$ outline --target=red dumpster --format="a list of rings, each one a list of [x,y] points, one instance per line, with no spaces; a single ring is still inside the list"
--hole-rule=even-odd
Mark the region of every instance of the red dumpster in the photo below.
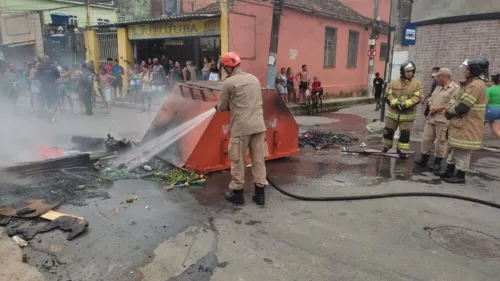
[[[196,126],[173,144],[161,151],[157,156],[180,167],[200,172],[206,173],[223,170],[230,168],[230,160],[228,156],[229,132],[230,112],[217,112]],[[168,131],[215,107],[218,102],[221,90],[221,82],[207,81],[191,82],[178,84],[168,96],[140,143],[145,143],[154,139]],[[298,144],[298,126],[290,111],[280,98],[275,90],[262,90],[264,117],[267,129],[266,136],[269,152],[268,160],[286,157],[299,153]]]

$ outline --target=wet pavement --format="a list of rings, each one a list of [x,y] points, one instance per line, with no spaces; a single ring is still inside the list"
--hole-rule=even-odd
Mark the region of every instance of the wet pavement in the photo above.
[[[103,192],[106,196],[85,199],[78,204],[63,204],[58,211],[83,217],[90,222],[88,231],[72,241],[66,241],[67,234],[57,230],[37,235],[23,251],[27,264],[37,269],[45,280],[125,280],[360,280],[495,280],[500,272],[499,261],[490,255],[485,259],[457,254],[460,250],[447,249],[433,241],[428,230],[441,226],[455,226],[483,233],[478,240],[488,237],[500,237],[500,229],[497,220],[499,210],[466,202],[436,198],[402,198],[352,202],[305,202],[286,197],[271,188],[267,189],[267,205],[262,208],[251,203],[252,184],[249,172],[245,189],[246,205],[237,207],[225,202],[223,196],[230,178],[229,172],[210,174],[207,184],[201,189],[177,189],[167,193],[158,182],[131,180],[116,181],[112,186],[94,188],[95,192]],[[268,162],[269,176],[287,191],[308,196],[336,196],[411,191],[423,191],[452,193],[500,202],[499,181],[500,158],[495,153],[475,152],[467,185],[453,186],[442,182],[425,169],[416,169],[410,160],[405,161],[384,157],[345,154],[338,149],[313,150],[305,148],[299,156]],[[379,147],[380,139],[367,140],[364,130],[367,120],[357,115],[332,113],[323,115],[318,119],[300,118],[301,130],[344,132],[355,135],[370,147]],[[464,232],[455,232],[447,239],[455,245],[476,243],[473,234],[463,238]],[[139,197],[134,203],[125,203],[134,193]],[[0,272],[0,280],[12,280],[8,276]],[[412,150],[418,151],[420,145],[412,142]],[[0,256],[1,265],[10,257]],[[127,112],[123,111],[123,120],[127,120]],[[491,241],[483,245],[498,245]],[[16,266],[27,266],[20,261]]]

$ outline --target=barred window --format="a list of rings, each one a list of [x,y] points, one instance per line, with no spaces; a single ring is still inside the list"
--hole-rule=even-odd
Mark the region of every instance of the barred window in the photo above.
[[[388,44],[386,43],[381,43],[380,50],[380,60],[382,61],[386,61],[386,60],[388,56]]]
[[[359,39],[359,32],[355,31],[349,31],[348,46],[348,50],[347,67],[350,68],[356,68],[357,64],[358,47]]]
[[[335,67],[336,59],[336,52],[337,34],[337,30],[336,28],[326,27],[325,30],[324,56],[324,67],[327,68],[331,68]]]

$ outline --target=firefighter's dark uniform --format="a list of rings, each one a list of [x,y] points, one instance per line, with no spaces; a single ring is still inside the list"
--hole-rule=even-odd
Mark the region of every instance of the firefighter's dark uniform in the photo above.
[[[386,93],[386,99],[389,106],[386,110],[385,117],[386,117],[384,135],[384,152],[392,148],[393,144],[394,133],[399,127],[400,131],[400,137],[397,145],[397,149],[400,153],[405,154],[407,153],[410,147],[410,132],[414,121],[417,117],[417,110],[416,105],[420,103],[421,99],[421,83],[414,78],[409,79],[401,78],[391,82]]]

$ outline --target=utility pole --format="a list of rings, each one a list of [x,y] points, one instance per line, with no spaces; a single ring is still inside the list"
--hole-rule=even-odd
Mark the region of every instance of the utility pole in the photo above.
[[[87,17],[87,24],[88,30],[91,30],[91,21],[90,4],[90,0],[88,0],[86,1]]]
[[[379,24],[380,20],[378,15],[379,5],[379,0],[374,0],[374,17],[373,15],[371,34],[369,42],[370,47],[369,56],[369,61],[368,80],[367,85],[368,95],[373,98],[373,79],[375,78],[374,67],[374,60],[376,52],[376,41],[378,36],[379,30]]]
[[[278,49],[278,42],[279,36],[280,22],[284,1],[285,0],[274,0],[273,9],[273,13],[271,34],[269,52],[268,63],[267,84],[267,88],[270,89],[275,88],[276,64],[276,60]]]
[[[390,15],[389,20],[388,41],[386,58],[384,72],[384,81],[385,81],[382,94],[383,100],[381,104],[380,115],[380,121],[384,123],[385,115],[385,93],[391,81],[393,51],[394,51],[394,30],[393,23],[394,19],[393,14],[393,9],[394,1],[398,0],[390,0]]]

